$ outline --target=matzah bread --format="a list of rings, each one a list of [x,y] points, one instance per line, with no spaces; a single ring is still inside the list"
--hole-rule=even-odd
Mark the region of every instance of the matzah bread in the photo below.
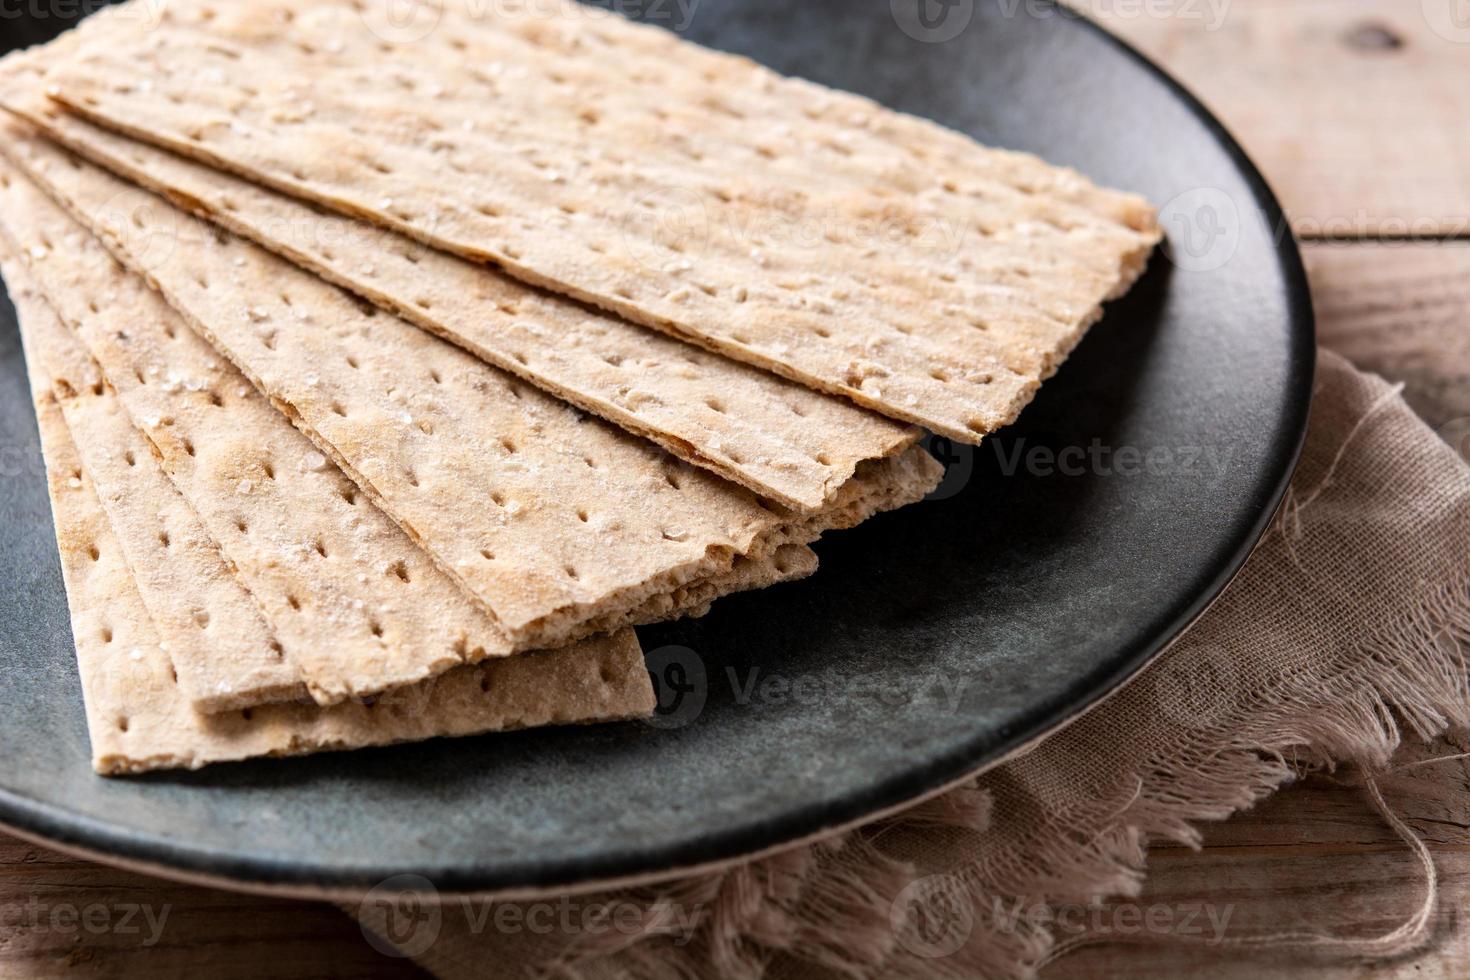
[[[41,72],[19,73],[19,62],[7,66],[20,76],[7,88],[6,105],[69,149],[293,261],[574,404],[779,503],[805,511],[820,509],[853,474],[861,460],[891,455],[912,444],[917,434],[909,427],[772,375],[521,283],[494,270],[349,217],[327,213],[300,200],[103,129],[62,111],[41,96]]]
[[[193,709],[212,712],[301,697],[307,693],[299,671],[286,657],[255,600],[234,576],[202,524],[157,463],[149,442],[137,431],[85,348],[61,323],[15,262],[0,263],[18,318],[33,383],[46,381],[63,413],[82,464],[88,472],[131,571],[139,593],[177,671],[178,692]]]
[[[305,9],[257,0],[201,0],[174,6],[156,29],[107,22],[52,77],[51,95],[93,121],[391,228],[818,388],[957,439],[973,441],[1012,420],[1100,314],[1102,302],[1129,288],[1160,236],[1151,209],[1138,197],[1097,188],[1075,173],[1022,154],[989,149],[939,126],[679,40],[672,35],[572,4],[445,0],[443,21],[428,36],[395,46],[376,6],[324,0]]]
[[[0,164],[0,218],[13,246],[63,321],[74,330],[100,364],[132,419],[155,446],[162,464],[265,613],[291,661],[298,667],[314,698],[324,704],[422,680],[459,663],[512,652],[504,633],[427,560],[400,529],[376,508],[220,356],[182,324],[164,302],[110,258],[100,245],[5,161]]]
[[[172,685],[172,666],[129,574],[84,470],[77,478],[59,409],[43,400],[37,405],[47,454],[52,503],[83,687],[95,770],[105,774],[126,774],[166,768],[198,768],[206,764],[262,756],[294,755],[555,724],[589,723],[647,716],[656,703],[633,631],[586,640],[564,651],[503,659],[457,668],[418,687],[399,690],[368,705],[354,700],[330,708],[278,703],[221,715],[196,714]]]
[[[213,716],[194,712],[174,682],[174,666],[141,597],[44,376],[33,376],[32,382],[63,575],[65,581],[95,769],[109,775],[168,768],[197,768],[209,763],[269,755],[291,755],[552,724],[584,723],[646,716],[656,703],[635,635],[629,630],[585,641],[569,649],[460,667],[417,687],[393,692],[369,705],[354,700],[324,710],[313,705],[275,704]]]
[[[96,240],[7,164],[0,166],[0,192],[6,232],[61,316],[87,344],[136,422],[140,420],[168,471],[264,610],[318,703],[326,704],[419,682],[459,663],[512,652],[504,634],[419,549],[241,376],[178,319],[177,314],[137,278],[118,266]],[[810,575],[816,558],[805,548],[793,547],[729,565],[717,574],[647,598],[641,605],[589,625],[590,632],[704,612],[718,595]],[[862,490],[883,493],[888,484],[874,480]]]
[[[394,317],[363,308],[339,290],[270,253],[154,199],[123,213],[111,202],[143,191],[37,140],[20,139],[5,146],[120,257],[148,275],[186,320],[249,377],[495,617],[519,649],[556,645],[593,631],[641,621],[638,611],[661,596],[727,573],[737,555],[758,559],[782,543],[800,543],[880,509],[917,500],[936,483],[941,469],[917,446],[895,458],[865,464],[828,509],[806,520],[775,512],[753,495],[697,470],[674,463],[654,448],[529,388],[466,353]],[[171,243],[167,256],[151,263],[147,252],[163,233]]]

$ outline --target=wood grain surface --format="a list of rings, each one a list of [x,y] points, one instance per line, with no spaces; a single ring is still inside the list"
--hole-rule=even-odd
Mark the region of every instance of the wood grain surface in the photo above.
[[[1164,66],[1222,119],[1271,182],[1300,237],[1322,238],[1470,236],[1470,36],[1470,6],[1458,0],[1074,0],[1078,6]]]
[[[0,978],[167,977],[236,980],[327,978],[423,978],[425,974],[406,961],[383,955],[366,942],[357,922],[333,906],[256,897],[168,882],[70,857],[16,838],[0,835]]]
[[[1323,343],[1404,386],[1409,402],[1470,460],[1470,12],[1459,0],[1094,0],[1085,9],[1173,71],[1224,119],[1270,179],[1303,237]],[[1048,967],[1047,980],[1191,975],[1215,978],[1456,978],[1470,976],[1470,933],[1458,919],[1470,896],[1470,760],[1454,760],[1405,770],[1381,780],[1386,799],[1431,846],[1443,889],[1433,939],[1418,955],[1386,963],[1233,952],[1208,942],[1222,918],[1227,937],[1291,928],[1362,937],[1382,933],[1402,922],[1424,897],[1413,854],[1371,808],[1349,773],[1311,777],[1228,821],[1208,826],[1201,851],[1162,846],[1151,852],[1145,893],[1087,920],[1119,935],[1151,914],[1188,935],[1185,941],[1088,946]],[[253,897],[164,882],[60,855],[32,844],[0,836],[0,977],[423,977],[413,964],[381,954],[365,942],[356,922],[330,906]],[[1468,751],[1470,740],[1453,738],[1404,746],[1402,763]]]

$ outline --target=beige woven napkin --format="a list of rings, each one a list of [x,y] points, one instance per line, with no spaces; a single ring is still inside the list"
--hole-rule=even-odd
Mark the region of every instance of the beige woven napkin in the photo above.
[[[454,903],[409,908],[378,897],[353,909],[373,943],[447,978],[548,975],[589,977],[836,976],[903,978],[1027,976],[1076,937],[1064,913],[1105,895],[1136,893],[1151,840],[1196,841],[1195,821],[1223,818],[1268,794],[1305,769],[1352,761],[1370,768],[1385,764],[1405,729],[1424,737],[1470,720],[1470,674],[1463,655],[1470,638],[1470,468],[1407,408],[1395,388],[1322,351],[1307,446],[1282,510],[1236,580],[1186,635],[1111,699],[1024,755],[906,813],[775,857],[657,886],[538,902]],[[1191,929],[1172,928],[1181,937],[1218,933],[1222,924],[1203,919]],[[1365,951],[1392,952],[1414,933],[1412,927]]]

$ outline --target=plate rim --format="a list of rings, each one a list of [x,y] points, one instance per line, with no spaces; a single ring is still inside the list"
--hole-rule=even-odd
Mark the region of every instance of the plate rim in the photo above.
[[[565,894],[635,882],[645,885],[783,850],[865,823],[883,813],[896,812],[1004,762],[1102,703],[1178,638],[1228,586],[1274,519],[1298,463],[1306,435],[1316,364],[1315,318],[1307,276],[1298,243],[1270,185],[1229,131],[1190,90],[1128,42],[1085,15],[1054,0],[1034,0],[1051,16],[1077,23],[1163,86],[1218,144],[1242,180],[1269,226],[1288,230],[1273,246],[1284,283],[1290,337],[1283,425],[1274,435],[1274,476],[1264,477],[1255,500],[1257,516],[1205,588],[1154,636],[1117,652],[1091,689],[1047,717],[1016,728],[985,749],[967,743],[839,799],[805,806],[675,845],[652,844],[571,858],[485,865],[472,862],[410,872],[401,867],[349,867],[260,854],[246,856],[211,847],[179,843],[159,833],[118,828],[81,813],[0,786],[0,826],[25,839],[104,863],[164,878],[239,891],[314,899],[356,897],[387,878],[409,874],[420,876],[440,896]]]

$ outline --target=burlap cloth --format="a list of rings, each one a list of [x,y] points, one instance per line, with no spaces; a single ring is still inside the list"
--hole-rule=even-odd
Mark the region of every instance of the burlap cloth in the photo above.
[[[1150,841],[1196,842],[1195,822],[1227,817],[1310,768],[1355,762],[1368,772],[1385,765],[1405,729],[1424,738],[1470,720],[1469,676],[1463,654],[1470,637],[1470,467],[1405,405],[1396,388],[1322,351],[1306,449],[1281,511],[1235,581],[1182,638],[1109,700],[1029,752],[905,813],[813,845],[702,877],[563,900],[406,908],[379,899],[353,909],[376,946],[404,954],[444,978],[545,975],[599,977],[1023,977],[1087,935],[1075,910],[1109,895],[1137,893]],[[1398,953],[1422,933],[1427,909],[1387,938],[1359,944],[1360,953]],[[1236,937],[1235,943],[1321,943],[1315,936]],[[1170,937],[1209,936],[1217,924],[1201,920],[1193,930],[1171,922]]]

